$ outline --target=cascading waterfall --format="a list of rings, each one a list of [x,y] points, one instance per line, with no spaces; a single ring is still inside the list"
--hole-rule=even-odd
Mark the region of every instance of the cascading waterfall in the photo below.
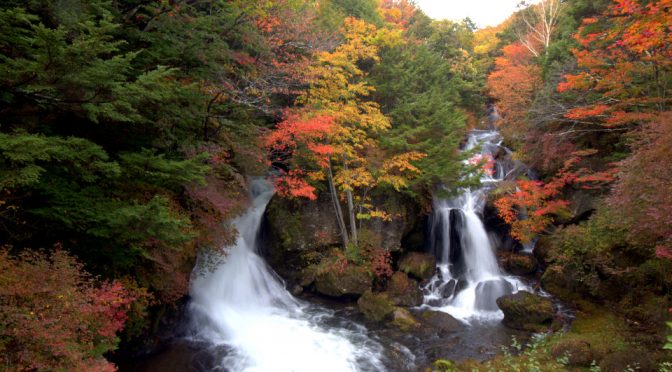
[[[493,247],[479,215],[484,211],[486,194],[495,183],[504,179],[507,169],[497,160],[493,166],[492,174],[484,174],[481,180],[482,186],[476,190],[466,189],[456,198],[449,200],[435,200],[430,234],[432,251],[437,258],[437,273],[424,288],[425,297],[423,305],[447,312],[459,319],[466,321],[473,319],[490,320],[500,320],[503,316],[496,304],[496,298],[527,288],[517,278],[503,275],[498,266]],[[507,150],[501,146],[501,139],[497,131],[472,131],[465,146],[465,151],[472,150],[480,145],[480,155],[494,157],[499,150]]]
[[[366,329],[351,322],[327,326],[334,314],[323,308],[301,302],[292,296],[285,288],[282,282],[257,253],[259,231],[264,211],[273,194],[269,186],[262,180],[255,180],[252,185],[254,199],[253,204],[245,214],[233,221],[239,233],[236,243],[230,250],[225,262],[209,272],[206,266],[207,257],[201,257],[201,264],[196,267],[190,290],[192,299],[190,309],[194,339],[204,341],[215,349],[219,348],[223,350],[221,359],[218,363],[221,369],[235,371],[328,371],[385,370],[381,362],[382,346],[366,336]]]

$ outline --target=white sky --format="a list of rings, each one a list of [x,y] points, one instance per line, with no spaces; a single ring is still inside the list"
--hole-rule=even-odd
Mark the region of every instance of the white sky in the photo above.
[[[516,10],[516,6],[521,0],[415,0],[416,4],[430,17],[436,19],[440,19],[461,20],[468,17],[480,28],[491,26],[496,26],[507,18]]]

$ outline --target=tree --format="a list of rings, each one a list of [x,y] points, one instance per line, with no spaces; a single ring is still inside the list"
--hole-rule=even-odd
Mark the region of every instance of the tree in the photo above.
[[[298,98],[308,115],[302,118],[290,116],[276,127],[276,131],[266,138],[266,143],[277,154],[291,149],[293,168],[286,166],[276,183],[281,185],[282,193],[295,196],[313,197],[314,189],[304,179],[320,180],[326,178],[344,245],[358,246],[357,219],[386,216],[367,202],[369,190],[381,184],[387,184],[397,190],[408,185],[406,179],[414,176],[421,171],[410,163],[420,159],[425,155],[417,152],[407,152],[381,160],[376,137],[390,128],[389,119],[381,112],[378,104],[366,99],[374,89],[365,81],[366,73],[360,66],[377,63],[379,59],[376,43],[378,37],[395,37],[391,34],[377,34],[375,26],[353,18],[347,18],[344,22],[343,34],[346,41],[331,52],[323,52],[318,55],[318,61],[310,72],[312,78],[310,88]],[[349,233],[345,222],[346,218],[340,203],[341,198],[346,202]],[[311,163],[313,167],[309,172],[304,172],[298,165]],[[325,125],[316,125],[319,121]]]
[[[532,60],[532,56],[526,47],[519,42],[505,46],[502,50],[503,55],[495,59],[495,69],[487,78],[489,94],[497,101],[497,106],[502,118],[500,125],[505,135],[510,138],[520,139],[524,131],[527,113],[532,103],[536,92],[542,84],[541,69]]]
[[[560,17],[563,6],[562,0],[542,0],[535,4],[530,5],[526,1],[522,1],[518,6],[524,8],[518,14],[522,25],[515,27],[519,42],[527,48],[535,57],[539,57],[543,52],[547,53],[549,47]]]
[[[672,2],[665,0],[648,2],[624,0],[614,2],[602,15],[595,18],[586,18],[575,37],[581,47],[573,50],[580,72],[565,75],[566,80],[557,85],[558,92],[583,93],[585,104],[577,106],[566,112],[565,117],[578,122],[610,128],[628,125],[652,119],[655,111],[664,111],[669,108],[670,98],[666,88],[672,80],[672,53],[669,48],[672,38],[668,30],[670,23],[669,14],[672,9]]]
[[[672,149],[670,145],[672,138],[672,113],[665,112],[652,121],[633,133],[631,145],[633,152],[631,156],[620,163],[620,171],[612,194],[608,199],[611,205],[622,211],[628,211],[621,215],[621,220],[614,223],[627,226],[631,240],[655,246],[657,255],[664,258],[672,258],[672,181],[669,170],[672,157]]]

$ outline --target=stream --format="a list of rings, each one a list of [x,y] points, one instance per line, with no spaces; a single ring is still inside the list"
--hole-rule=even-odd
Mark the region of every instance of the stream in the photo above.
[[[424,328],[416,332],[403,332],[378,324],[366,321],[353,305],[305,294],[298,298],[288,292],[283,282],[265,262],[260,254],[260,228],[264,211],[273,194],[267,183],[259,179],[251,182],[252,206],[233,222],[239,234],[235,245],[229,248],[227,257],[212,269],[208,267],[209,257],[200,256],[190,287],[191,300],[187,308],[189,320],[184,335],[165,352],[125,369],[135,371],[304,371],[410,371],[423,370],[435,360],[441,358],[460,360],[471,358],[484,361],[498,353],[503,345],[510,345],[512,335],[524,339],[528,334],[508,329],[501,324],[503,316],[495,301],[499,297],[522,290],[531,291],[531,285],[520,278],[508,275],[499,268],[495,254],[497,241],[485,229],[481,218],[487,193],[512,170],[503,162],[495,161],[491,172],[482,176],[480,188],[474,190],[464,189],[456,198],[435,200],[433,213],[430,220],[429,248],[437,258],[437,274],[423,285],[424,303],[413,311],[431,310],[446,312],[465,324],[463,328],[449,332]],[[494,157],[499,151],[509,151],[501,146],[501,138],[496,131],[473,130],[463,150],[478,150],[482,156]]]

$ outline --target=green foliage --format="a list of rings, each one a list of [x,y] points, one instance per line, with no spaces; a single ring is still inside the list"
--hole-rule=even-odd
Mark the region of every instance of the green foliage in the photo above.
[[[391,118],[392,127],[382,140],[385,147],[393,151],[420,151],[428,155],[416,163],[423,173],[415,182],[431,187],[439,182],[453,186],[457,182],[462,167],[458,153],[459,145],[465,131],[466,117],[458,108],[462,101],[461,93],[466,90],[460,77],[454,73],[449,63],[425,46],[409,43],[385,49],[382,53],[381,61],[371,74],[372,83],[376,88],[374,98],[381,103],[383,111]]]

